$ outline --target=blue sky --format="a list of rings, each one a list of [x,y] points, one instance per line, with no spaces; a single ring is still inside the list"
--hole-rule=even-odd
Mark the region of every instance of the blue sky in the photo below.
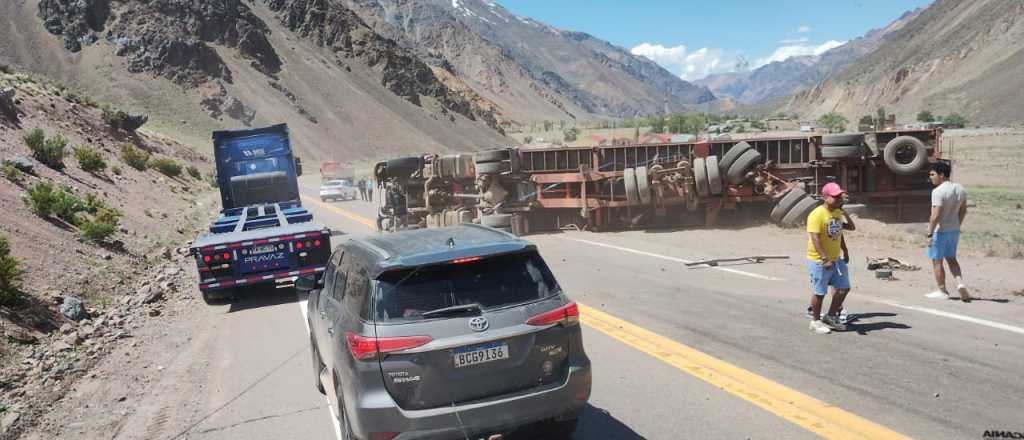
[[[699,79],[711,73],[735,70],[737,60],[744,59],[753,67],[797,55],[817,54],[864,34],[872,29],[883,27],[907,11],[930,4],[931,0],[835,0],[829,1],[787,0],[746,1],[738,0],[704,0],[700,1],[658,0],[498,0],[505,8],[516,14],[536,19],[562,29],[585,32],[648,57],[687,80]]]

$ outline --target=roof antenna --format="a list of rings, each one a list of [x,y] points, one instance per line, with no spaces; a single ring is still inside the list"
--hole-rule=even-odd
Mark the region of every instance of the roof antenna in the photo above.
[[[447,240],[447,244],[449,248],[454,248],[455,246],[455,242],[453,237],[451,237]]]

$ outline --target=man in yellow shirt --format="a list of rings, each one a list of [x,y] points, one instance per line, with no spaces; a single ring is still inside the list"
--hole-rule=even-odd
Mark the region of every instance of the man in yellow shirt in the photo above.
[[[849,254],[843,236],[843,230],[855,230],[855,226],[851,218],[842,210],[844,190],[836,183],[828,183],[822,189],[823,204],[814,209],[808,216],[807,221],[808,242],[807,249],[807,265],[813,289],[811,301],[811,321],[808,329],[819,334],[828,334],[832,329],[845,330],[845,324],[841,323],[838,314],[845,298],[850,289],[850,281],[848,268]],[[834,292],[827,316],[821,319],[821,310],[824,296],[828,293],[828,286],[834,287]],[[839,259],[841,250],[843,258]]]

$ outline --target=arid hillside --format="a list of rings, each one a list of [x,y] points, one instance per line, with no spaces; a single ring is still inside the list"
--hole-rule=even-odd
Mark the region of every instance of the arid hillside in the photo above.
[[[51,77],[105,101],[117,102],[130,109],[150,115],[150,125],[202,149],[208,148],[211,130],[288,122],[298,151],[311,162],[326,159],[368,159],[400,153],[443,150],[470,150],[508,143],[491,111],[453,91],[429,67],[408,50],[377,34],[347,8],[327,0],[307,1],[263,0],[251,3],[237,0],[201,1],[123,1],[20,0],[0,3],[0,61]]]
[[[893,34],[877,49],[845,70],[793,96],[783,109],[814,115],[835,111],[851,116],[871,114],[880,106],[904,120],[912,120],[918,111],[928,110],[936,114],[961,113],[973,124],[1000,125],[1016,124],[1022,121],[1020,97],[1024,82],[1024,3],[1012,0],[980,0],[976,1],[938,0]]]

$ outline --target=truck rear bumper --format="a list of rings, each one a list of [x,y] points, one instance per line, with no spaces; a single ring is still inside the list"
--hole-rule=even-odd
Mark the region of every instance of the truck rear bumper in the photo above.
[[[226,280],[219,280],[207,283],[201,282],[199,286],[200,290],[204,292],[229,288],[275,282],[282,279],[304,275],[323,272],[326,267],[308,267],[292,270],[246,276],[241,278]]]

